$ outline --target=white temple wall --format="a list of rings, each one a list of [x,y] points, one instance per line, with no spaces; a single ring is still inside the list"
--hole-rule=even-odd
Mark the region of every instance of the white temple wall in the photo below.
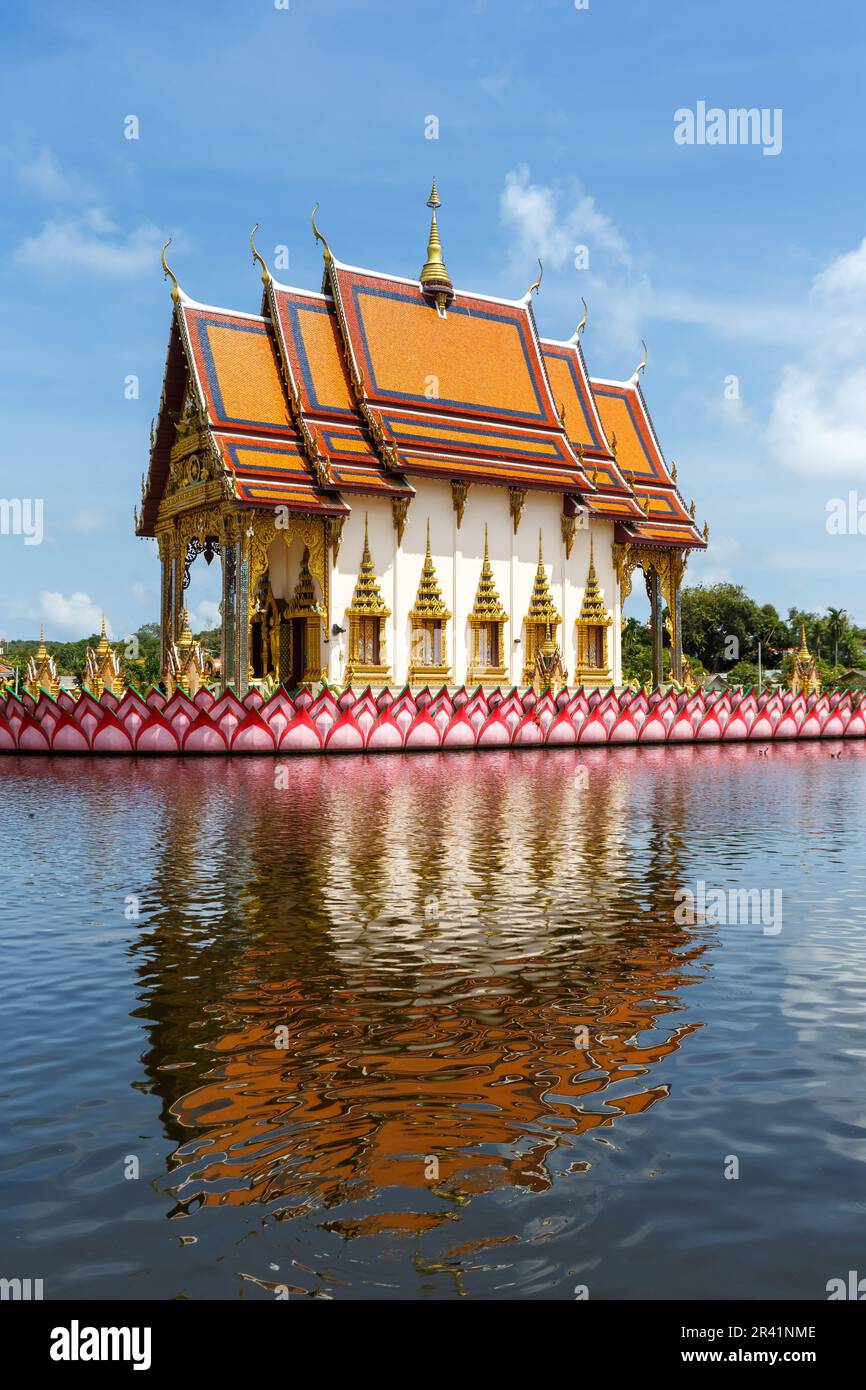
[[[390,500],[372,496],[351,496],[351,513],[345,520],[336,564],[332,565],[330,584],[330,609],[327,632],[330,640],[325,648],[330,681],[341,684],[349,655],[347,610],[351,604],[362,561],[365,523],[367,517],[370,551],[383,599],[393,613],[386,623],[386,657],[396,678],[400,679],[401,667],[394,668],[394,584],[396,533],[394,529]],[[335,624],[347,630],[334,638],[330,631]]]
[[[612,559],[613,523],[597,521],[576,528],[571,557],[566,559],[561,523],[562,495],[558,493],[528,493],[516,537],[510,512],[508,488],[473,483],[467,497],[462,524],[458,530],[449,482],[413,477],[416,494],[409,507],[402,545],[398,550],[390,499],[352,495],[336,563],[332,565],[327,631],[330,641],[322,647],[331,682],[342,683],[348,658],[348,632],[330,638],[332,624],[348,629],[346,610],[350,606],[362,558],[365,514],[368,518],[370,550],[382,594],[392,613],[386,624],[387,656],[394,686],[400,687],[407,679],[410,656],[410,611],[414,604],[425,556],[427,519],[430,519],[431,551],[443,598],[452,616],[446,627],[448,656],[454,685],[466,684],[471,650],[468,616],[474,604],[483,559],[485,522],[488,527],[488,548],[497,590],[509,617],[503,628],[503,657],[509,674],[503,682],[520,686],[524,659],[524,621],[531,598],[538,561],[538,541],[541,528],[544,563],[551,592],[564,622],[557,631],[570,684],[574,683],[577,654],[577,623],[588,571],[592,533],[597,577],[604,601],[614,620],[608,630],[609,654],[614,683],[621,683],[620,606]],[[297,579],[298,557],[292,554],[274,560],[271,573],[282,591],[278,596],[290,597]]]

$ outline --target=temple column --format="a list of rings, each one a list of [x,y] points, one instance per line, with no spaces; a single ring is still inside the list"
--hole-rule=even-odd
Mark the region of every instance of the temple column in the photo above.
[[[243,514],[226,518],[224,537],[221,549],[223,566],[222,645],[223,686],[231,684],[238,695],[242,696],[248,690],[249,674],[249,539],[246,529],[246,520]]]
[[[230,526],[227,526],[221,545],[222,579],[221,630],[221,671],[223,688],[236,684],[236,636],[237,604],[236,596],[237,580],[237,541]]]
[[[164,678],[168,670],[168,651],[173,639],[172,628],[174,606],[173,601],[173,549],[171,532],[164,532],[158,536],[158,544],[161,574],[160,623],[160,673]]]
[[[176,642],[181,630],[180,616],[183,604],[186,551],[186,542],[181,529],[175,526],[172,549],[172,579],[171,612],[168,641],[171,645]]]
[[[681,613],[681,582],[678,574],[673,574],[671,588],[673,600],[673,607],[671,617],[673,629],[673,635],[671,647],[672,663],[672,678],[681,684],[683,667],[682,654]]]
[[[250,582],[249,537],[241,521],[239,525],[239,534],[237,542],[235,644],[236,692],[240,698],[247,693],[249,681],[249,655],[250,633],[249,611],[250,607]]]
[[[661,589],[659,573],[652,567],[645,574],[646,587],[651,607],[650,627],[652,650],[652,683],[654,687],[661,686],[663,677],[663,637]]]

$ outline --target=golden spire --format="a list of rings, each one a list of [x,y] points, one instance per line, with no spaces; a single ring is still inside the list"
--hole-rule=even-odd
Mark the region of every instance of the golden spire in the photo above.
[[[580,623],[587,623],[595,625],[606,625],[611,622],[600,593],[594,562],[593,539],[590,535],[590,562],[579,619]]]
[[[176,644],[178,648],[184,651],[193,646],[195,640],[190,628],[188,611],[185,605],[182,610],[181,619],[181,631]]]
[[[527,616],[528,621],[540,622],[545,621],[556,625],[561,621],[550,593],[546,572],[543,560],[542,541],[542,533],[539,529],[539,556],[533,590]]]
[[[807,644],[805,628],[805,621],[801,625],[801,645],[799,655],[807,658],[811,658],[811,654],[808,648]]]
[[[40,626],[40,641],[37,653],[29,658],[25,674],[25,687],[34,698],[38,699],[41,691],[46,690],[55,700],[59,692],[59,679],[54,658],[49,654],[45,645],[44,624]]]
[[[483,563],[471,616],[479,620],[496,621],[507,619],[507,615],[501,603],[495,584],[495,579],[489,558],[488,539],[488,528],[485,523],[485,537]]]
[[[98,700],[106,689],[117,695],[121,693],[123,686],[123,675],[120,661],[107,636],[105,616],[103,612],[101,626],[101,636],[96,648],[86,647],[85,661],[84,684]]]
[[[290,608],[291,615],[322,612],[321,605],[316,601],[313,579],[309,566],[310,554],[309,548],[305,547],[302,556],[298,579],[293,596]]]
[[[369,615],[390,616],[390,611],[386,606],[380,590],[369,546],[368,527],[368,514],[365,514],[365,526],[364,543],[361,564],[349,611]]]
[[[171,297],[175,303],[180,303],[181,291],[176,276],[170,268],[166,260],[165,252],[171,244],[173,238],[169,238],[162,248],[161,256],[164,273],[164,278],[170,278],[172,283]]]
[[[451,617],[442,597],[432,558],[430,539],[430,523],[428,518],[427,525],[426,553],[414,607],[410,616],[418,618],[435,618],[446,620]]]
[[[253,261],[261,266],[262,274],[261,278],[263,284],[267,286],[271,281],[272,278],[265,262],[255,246],[254,237],[256,231],[257,231],[260,224],[256,223],[250,233],[249,238]]]
[[[454,290],[444,262],[438,228],[436,209],[442,205],[434,179],[427,205],[432,209],[431,222],[427,248],[427,258],[419,277],[424,292],[432,296],[441,310],[454,298]]]

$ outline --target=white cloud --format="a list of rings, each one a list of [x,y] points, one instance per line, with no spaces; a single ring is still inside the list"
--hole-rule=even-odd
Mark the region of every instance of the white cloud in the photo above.
[[[218,603],[208,600],[201,600],[196,607],[189,612],[189,618],[191,630],[197,632],[219,626],[221,621]]]
[[[515,253],[531,263],[532,256],[539,256],[557,270],[574,258],[576,245],[588,244],[608,254],[623,267],[631,268],[632,259],[627,243],[610,218],[598,208],[594,198],[575,185],[568,201],[561,187],[531,184],[528,166],[522,165],[507,174],[500,200],[501,221],[517,235]]]
[[[152,271],[158,263],[159,248],[164,238],[156,226],[146,222],[125,235],[98,207],[82,213],[48,219],[37,234],[24,240],[16,249],[15,258],[19,263],[60,272],[80,271],[110,275],[120,278]]]
[[[45,591],[40,596],[41,616],[54,632],[58,630],[74,639],[83,638],[101,630],[102,610],[85,593],[77,592],[67,596],[59,592]]]
[[[854,479],[866,477],[866,309],[866,237],[858,248],[837,258],[813,280],[799,360],[784,364],[772,404],[767,432],[771,452],[779,463],[803,475]]]
[[[590,302],[592,331],[601,335],[605,345],[619,351],[636,349],[651,319],[706,328],[721,337],[787,346],[801,329],[802,311],[799,306],[746,299],[739,302],[675,288],[663,289],[653,283],[643,257],[636,253],[614,221],[576,181],[566,184],[533,184],[526,164],[508,172],[500,198],[500,219],[512,239],[508,271],[509,279],[532,271],[536,257],[542,258],[546,272],[569,272],[568,303],[577,307],[581,293]],[[589,268],[580,270],[573,266],[578,246],[589,248]],[[563,285],[551,287],[549,280],[544,289],[555,297],[563,296]]]
[[[29,191],[40,197],[55,203],[82,200],[91,195],[87,184],[76,174],[70,170],[63,169],[56,157],[50,149],[44,146],[31,161],[22,165],[18,172],[21,184]]]

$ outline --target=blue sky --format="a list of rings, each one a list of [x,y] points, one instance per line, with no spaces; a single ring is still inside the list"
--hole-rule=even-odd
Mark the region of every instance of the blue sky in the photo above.
[[[864,17],[856,3],[604,0],[418,4],[293,0],[282,10],[269,1],[124,5],[46,3],[3,13],[0,49],[0,410],[0,497],[44,498],[44,542],[0,534],[0,636],[75,637],[89,633],[103,607],[115,637],[158,615],[158,572],[153,543],[134,538],[131,520],[160,391],[171,307],[157,258],[162,239],[175,238],[170,259],[186,292],[204,302],[257,311],[260,287],[246,241],[255,220],[265,257],[288,245],[291,265],[279,278],[318,289],[322,261],[310,231],[310,207],[321,201],[320,223],[339,259],[411,276],[424,261],[429,183],[435,173],[443,200],[440,223],[447,264],[457,286],[515,297],[534,279],[537,253],[546,261],[536,312],[543,334],[567,337],[589,300],[585,349],[593,374],[623,378],[633,371],[645,336],[651,352],[644,386],[664,448],[678,462],[680,487],[711,525],[711,551],[688,570],[692,579],[738,579],[760,601],[814,608],[841,606],[866,623],[861,577],[866,536],[827,534],[827,501],[866,487],[866,225],[862,180]],[[770,157],[757,145],[679,145],[674,141],[675,111],[708,106],[781,109],[782,150]],[[195,617],[213,622],[218,575],[198,564],[190,595]],[[139,139],[123,138],[128,115],[139,118]],[[577,245],[589,248],[589,268],[574,268]],[[124,382],[139,377],[139,399],[125,399]],[[738,378],[739,400],[725,398],[729,377]],[[438,139],[424,138],[430,115],[438,119]]]

